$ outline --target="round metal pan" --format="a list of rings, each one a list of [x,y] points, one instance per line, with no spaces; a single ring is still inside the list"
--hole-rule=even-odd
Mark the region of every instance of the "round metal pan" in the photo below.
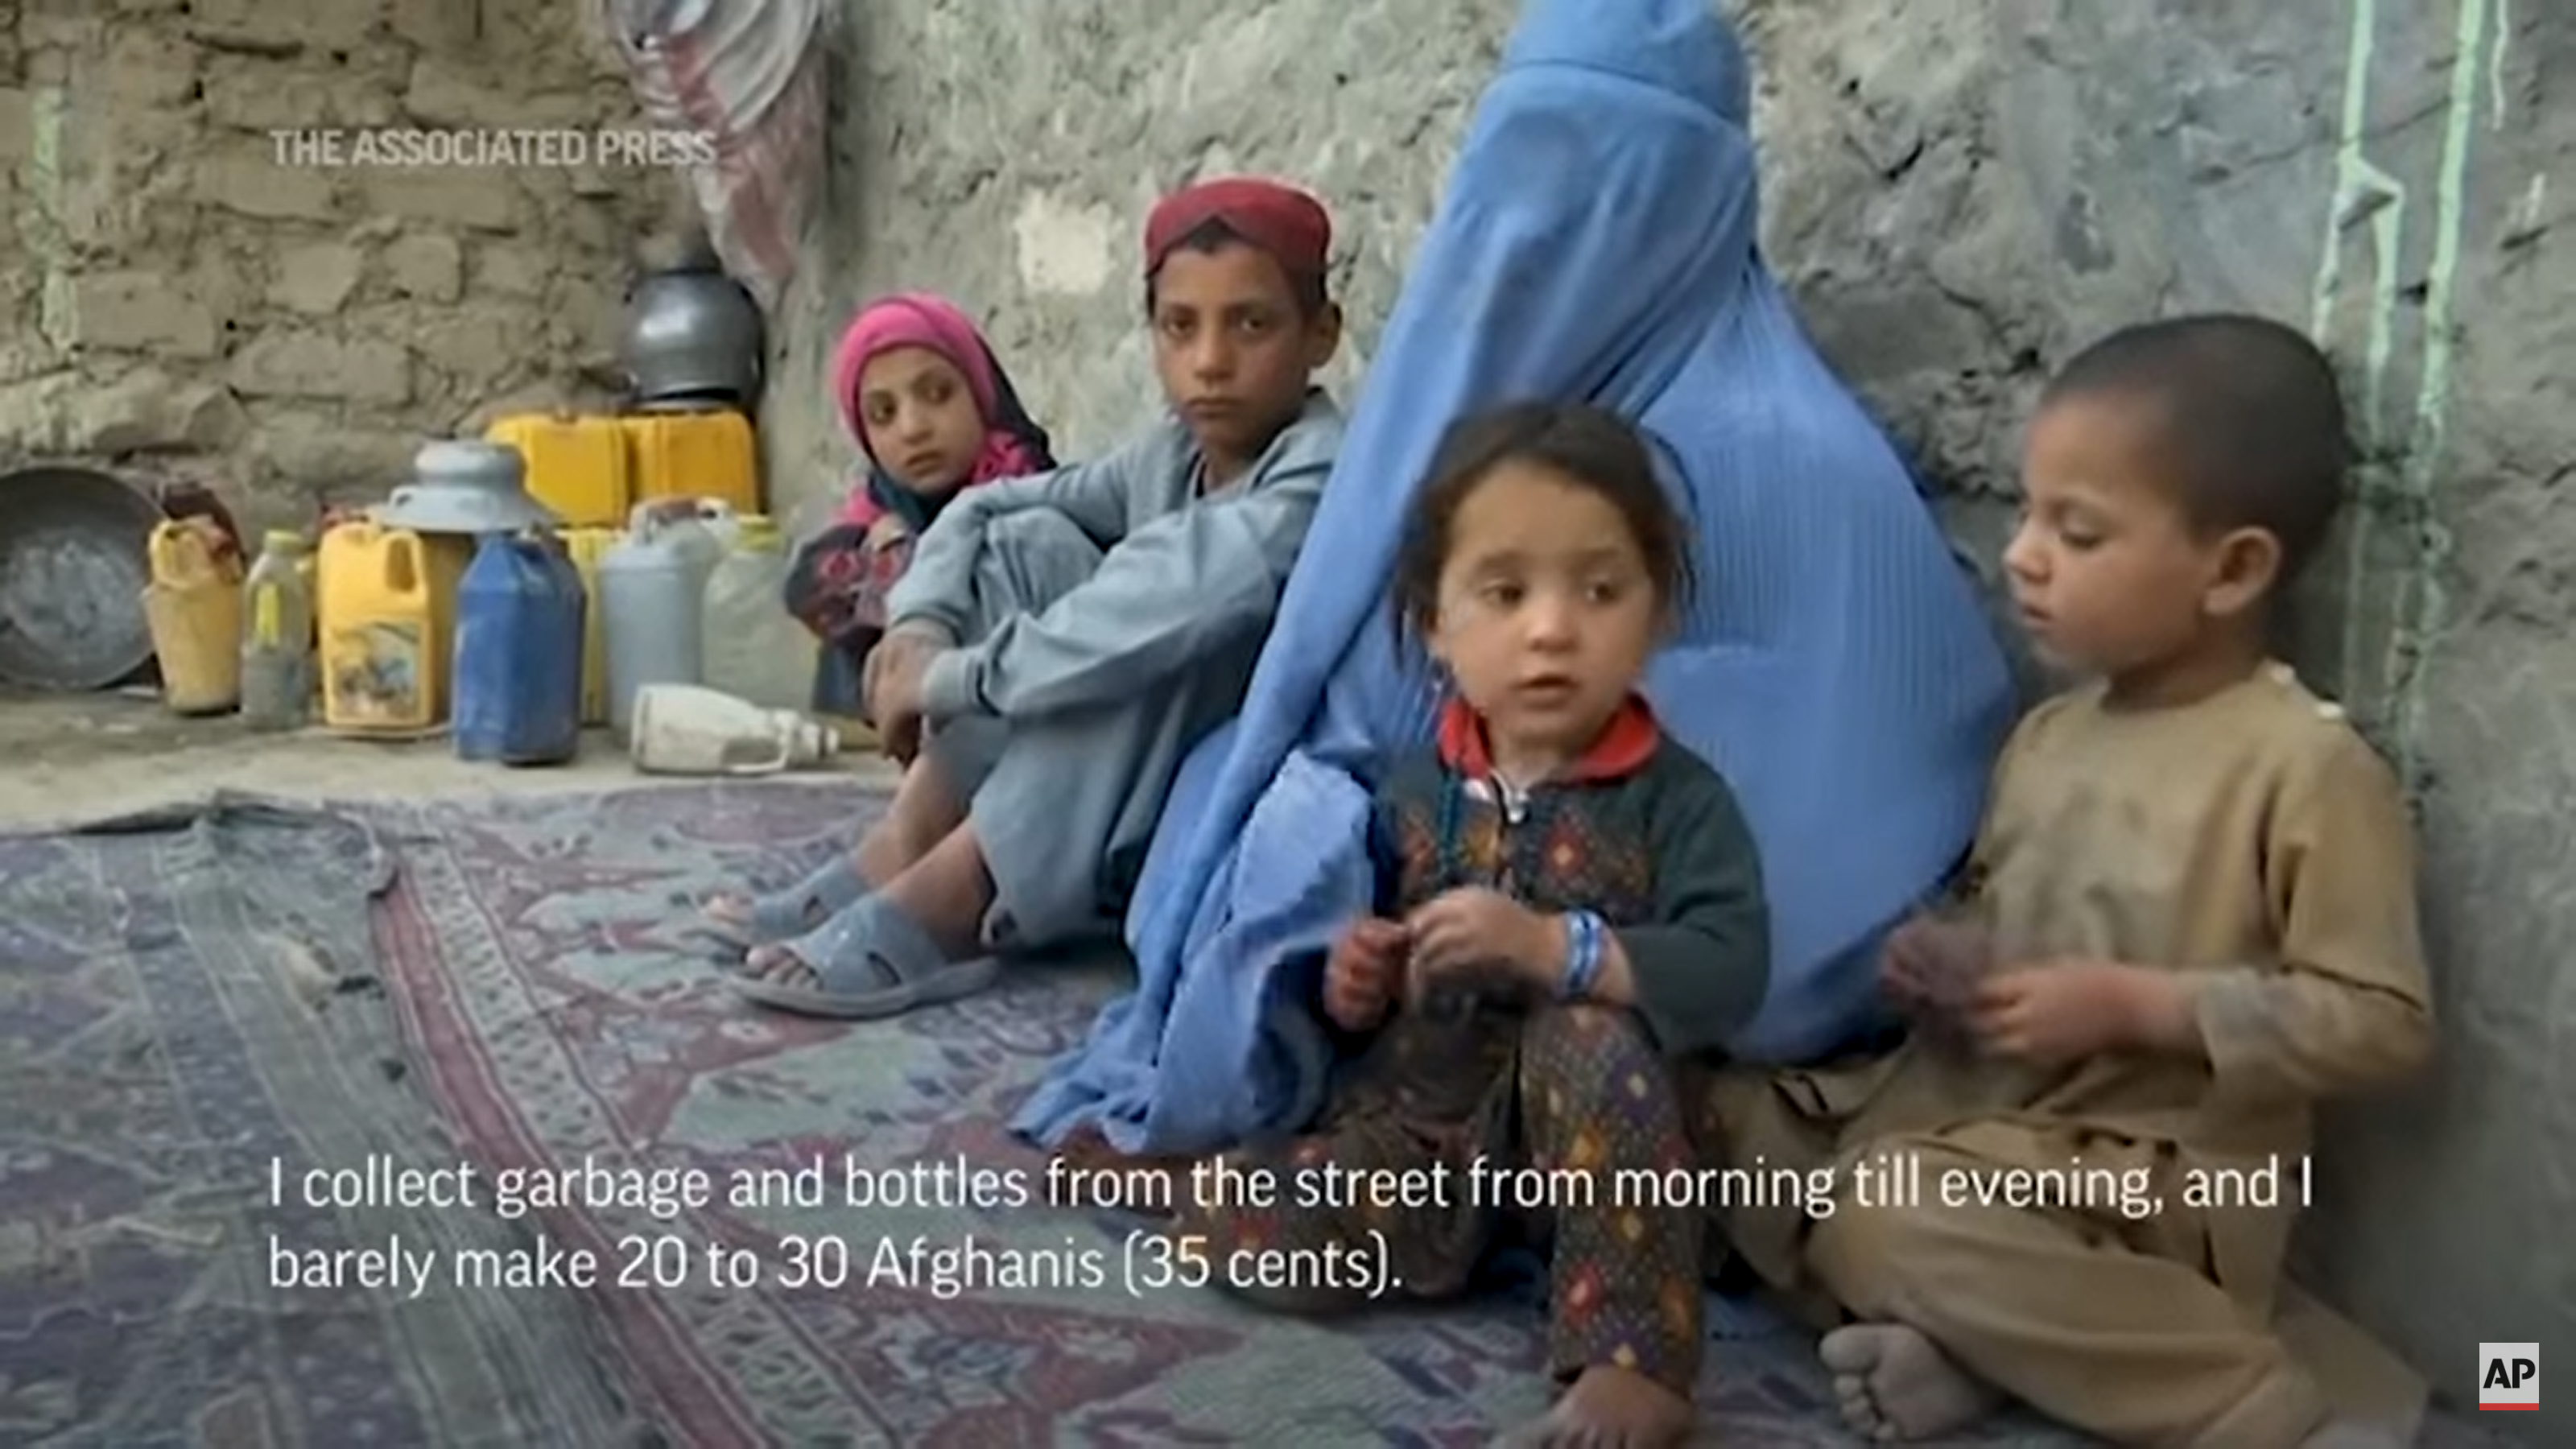
[[[107,688],[131,678],[152,661],[154,652],[142,601],[149,579],[148,538],[164,514],[150,496],[112,475],[77,467],[37,466],[0,472],[0,681],[43,690],[74,692]]]

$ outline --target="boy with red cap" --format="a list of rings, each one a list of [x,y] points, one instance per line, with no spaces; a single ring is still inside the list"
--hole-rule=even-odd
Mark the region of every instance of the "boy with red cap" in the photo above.
[[[787,1010],[874,1018],[968,994],[993,980],[993,951],[1053,948],[1115,936],[1178,765],[1201,736],[1236,712],[1341,441],[1341,412],[1311,379],[1338,349],[1342,317],[1326,290],[1331,221],[1313,197],[1271,181],[1229,177],[1166,196],[1145,226],[1144,296],[1168,417],[1101,460],[963,491],[920,537],[908,571],[887,600],[888,631],[867,662],[865,702],[891,754],[908,765],[891,810],[854,851],[793,888],[800,934],[755,945],[736,984],[748,999]]]

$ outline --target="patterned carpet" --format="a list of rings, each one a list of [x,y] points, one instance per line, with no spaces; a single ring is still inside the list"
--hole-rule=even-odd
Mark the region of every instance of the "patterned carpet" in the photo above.
[[[865,806],[839,791],[758,787],[430,808],[393,820],[403,871],[379,908],[377,940],[433,1098],[486,1162],[698,1168],[714,1177],[823,1159],[839,1195],[848,1161],[870,1170],[962,1160],[996,1171],[1042,1174],[1043,1160],[1003,1131],[1011,1109],[1048,1059],[1074,1045],[1118,979],[1112,969],[1030,968],[985,997],[889,1023],[848,1027],[742,1010],[714,984],[681,908],[747,869],[780,881],[849,839]],[[879,1443],[913,1446],[1271,1444],[1474,1445],[1541,1408],[1539,1319],[1527,1287],[1440,1314],[1401,1311],[1326,1328],[1256,1316],[1206,1291],[1122,1285],[1121,1216],[955,1202],[942,1205],[711,1208],[662,1222],[639,1210],[574,1211],[547,1220],[557,1237],[602,1249],[639,1236],[750,1249],[774,1278],[795,1276],[793,1237],[844,1243],[850,1285],[864,1285],[888,1243],[909,1262],[911,1242],[1092,1254],[1108,1283],[944,1295],[934,1282],[845,1287],[602,1291],[593,1300],[641,1415],[684,1445]],[[1842,1444],[1803,1346],[1785,1337],[1717,1346],[1706,1395],[1725,1442],[1783,1447]]]
[[[232,803],[131,817],[83,834],[0,835],[0,1251],[0,1444],[144,1449],[155,1446],[618,1444],[628,1421],[619,1390],[602,1376],[609,1350],[580,1305],[563,1297],[275,1287],[269,1245],[315,1248],[403,1243],[446,1251],[507,1245],[513,1236],[487,1218],[428,1210],[317,1212],[270,1205],[271,1179],[383,1158],[416,1164],[448,1156],[408,1078],[367,951],[368,895],[388,881],[393,864],[369,829],[352,820]]]
[[[1526,1277],[1444,1312],[1395,1311],[1325,1327],[1259,1317],[1202,1289],[1126,1285],[1123,1216],[943,1199],[842,1206],[851,1170],[888,1191],[941,1164],[1037,1180],[1044,1164],[1002,1126],[1047,1059],[1073,1045],[1119,978],[1108,968],[1027,968],[986,996],[891,1023],[845,1027],[741,1010],[711,979],[706,948],[683,931],[687,903],[746,874],[781,880],[847,839],[873,804],[849,788],[774,783],[316,812],[234,801],[77,835],[0,837],[0,1209],[0,1258],[0,1444],[441,1445],[1470,1445],[1540,1409],[1538,1300]],[[1702,1388],[1714,1440],[1741,1446],[1844,1446],[1802,1339],[1744,1310],[1724,1315]],[[480,1209],[270,1207],[271,1170],[352,1169],[372,1156],[413,1168],[471,1161],[481,1174]],[[608,1202],[494,1212],[497,1174],[585,1169],[704,1174],[718,1195],[696,1207]],[[271,1237],[293,1248],[405,1247],[433,1255],[429,1286],[272,1287]],[[913,1250],[971,1244],[991,1257],[1099,1266],[1101,1279],[958,1291]],[[579,1249],[597,1257],[596,1286],[457,1287],[452,1274],[470,1251],[524,1263]],[[726,1202],[735,1175],[822,1165],[826,1205]],[[2015,1421],[1966,1443],[2041,1447],[2080,1441]],[[711,1282],[708,1248],[759,1282]]]

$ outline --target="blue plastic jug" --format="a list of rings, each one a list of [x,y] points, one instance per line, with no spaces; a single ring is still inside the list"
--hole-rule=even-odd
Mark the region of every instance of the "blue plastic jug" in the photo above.
[[[574,759],[579,749],[586,594],[578,569],[563,546],[545,534],[486,534],[459,584],[454,654],[452,729],[458,757],[514,765],[558,764]]]

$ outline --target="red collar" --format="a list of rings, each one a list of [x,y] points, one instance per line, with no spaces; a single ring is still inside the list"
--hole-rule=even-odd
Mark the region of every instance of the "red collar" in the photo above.
[[[1663,735],[1652,709],[1641,696],[1631,695],[1588,749],[1555,779],[1560,783],[1598,783],[1624,778],[1642,769],[1655,754]],[[1492,767],[1483,724],[1463,700],[1453,697],[1445,704],[1438,724],[1437,747],[1441,761],[1447,767],[1477,780],[1491,777]]]

